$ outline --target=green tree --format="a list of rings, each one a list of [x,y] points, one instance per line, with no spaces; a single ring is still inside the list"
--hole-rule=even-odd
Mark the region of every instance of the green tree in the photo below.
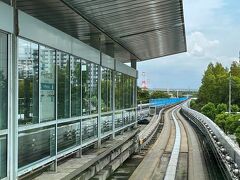
[[[229,91],[228,93],[229,87],[229,82],[230,74],[228,73],[231,73],[231,77],[232,97],[232,103],[235,104],[240,104],[240,66],[237,62],[233,62],[230,68],[230,71],[226,68],[223,67],[222,64],[218,63],[214,64],[210,63],[205,71],[202,79],[202,83],[199,89],[198,98],[198,103],[203,105],[209,102],[212,102],[216,104],[223,103],[227,104],[228,103]]]
[[[240,145],[240,126],[236,129],[235,133],[236,139],[239,145]]]
[[[195,109],[194,107],[196,106],[196,100],[195,99],[191,99],[190,104],[190,108]]]
[[[238,62],[234,61],[233,61],[231,65],[230,70],[232,76],[240,77],[240,66]]]
[[[216,113],[218,114],[225,113],[227,110],[227,105],[223,103],[217,105]]]
[[[234,134],[236,130],[239,126],[239,122],[240,116],[239,114],[234,114],[236,115],[229,115],[226,119],[226,132],[230,134]]]
[[[231,96],[232,100],[232,103],[235,104],[240,104],[240,77],[234,76],[232,76],[231,78],[231,82],[232,92],[231,90],[232,94],[232,98]],[[227,96],[228,98],[228,95]]]
[[[205,104],[206,103],[209,101],[210,97],[210,95],[208,95],[213,93],[209,91],[213,91],[214,87],[215,78],[213,74],[213,70],[214,66],[212,63],[210,63],[207,68],[207,69],[204,73],[202,80],[202,84],[200,88],[199,87],[199,92],[198,97],[199,101]]]
[[[148,90],[142,90],[141,88],[137,87],[137,93],[138,105],[140,102],[144,103],[148,103],[149,102],[150,94]]]
[[[235,104],[231,106],[231,111],[234,112],[238,112],[239,110],[239,108],[237,104]]]
[[[215,122],[226,134],[226,120],[229,115],[225,113],[221,113],[221,114],[216,115]]]
[[[199,104],[198,100],[192,99],[190,103],[190,107],[195,110],[200,112],[202,107],[200,103]]]
[[[228,70],[221,65],[223,64],[217,63],[214,65],[215,64],[210,63],[208,66],[207,70],[206,70],[202,79],[202,84],[199,90],[198,98],[200,103],[205,104],[209,102],[212,102],[216,104],[223,103],[227,103],[228,98],[227,93],[228,95],[228,79],[229,73],[228,75]]]
[[[160,91],[153,91],[150,95],[150,99],[164,98],[169,98],[170,97],[167,93]]]
[[[201,108],[201,112],[212,120],[214,121],[216,113],[216,109],[214,104],[210,102],[208,103]]]

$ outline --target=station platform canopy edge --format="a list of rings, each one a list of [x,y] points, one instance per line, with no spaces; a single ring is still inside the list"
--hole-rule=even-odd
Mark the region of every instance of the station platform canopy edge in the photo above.
[[[183,11],[183,4],[182,0],[120,0],[99,0],[95,1],[91,0],[23,0],[17,0],[17,8],[62,31],[72,36],[97,49],[101,49],[102,52],[124,63],[128,63],[132,60],[142,61],[155,58],[179,53],[186,52],[186,44],[185,29]]]

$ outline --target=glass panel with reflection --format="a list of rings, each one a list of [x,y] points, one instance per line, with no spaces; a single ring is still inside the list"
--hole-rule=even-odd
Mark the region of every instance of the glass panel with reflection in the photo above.
[[[55,50],[44,46],[40,46],[39,58],[40,60],[40,117],[41,122],[53,120],[55,119],[55,111],[56,107],[55,99],[56,97],[55,92],[56,80],[55,76],[55,72],[56,64],[55,66],[56,59],[55,54]]]
[[[18,43],[18,88],[19,86],[18,97],[19,95],[18,104],[19,108],[18,113],[18,121],[20,125],[27,124],[34,124],[39,122],[39,77],[38,54],[38,44],[25,40],[19,38]]]
[[[71,76],[71,116],[80,116],[81,114],[81,59],[73,56],[70,56],[70,60]]]
[[[70,80],[69,55],[65,53],[61,52],[58,51],[56,56],[57,70],[57,77],[58,81],[57,86],[57,93],[58,91],[57,98],[57,115],[58,119],[65,118],[69,118],[70,114]]]
[[[0,106],[0,131],[1,129],[5,129],[7,128],[8,104],[8,78],[7,76],[8,72],[7,68],[8,56],[8,45],[7,34],[1,33],[0,34],[0,97],[1,101]]]
[[[1,179],[7,176],[7,140],[6,136],[0,136],[0,179]]]

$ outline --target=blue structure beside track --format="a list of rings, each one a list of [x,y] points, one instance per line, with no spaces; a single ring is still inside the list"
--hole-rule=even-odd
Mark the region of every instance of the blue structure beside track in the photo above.
[[[150,106],[164,106],[173,104],[181,102],[187,100],[187,97],[183,97],[179,98],[167,98],[151,99],[149,100]]]

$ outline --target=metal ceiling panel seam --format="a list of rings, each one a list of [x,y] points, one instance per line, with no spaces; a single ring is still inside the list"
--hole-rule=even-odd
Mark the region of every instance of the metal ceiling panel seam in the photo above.
[[[62,31],[86,43],[91,42],[91,36],[98,36],[102,33],[109,37],[113,42],[118,44],[123,47],[121,54],[127,53],[127,51],[131,54],[131,58],[138,60],[146,60],[158,57],[184,52],[186,51],[186,42],[182,0],[140,0],[136,1],[130,0],[94,0],[96,1],[88,0],[37,0],[33,1],[27,0],[17,0],[18,8]],[[130,62],[131,59],[125,59],[121,58],[122,63]]]

